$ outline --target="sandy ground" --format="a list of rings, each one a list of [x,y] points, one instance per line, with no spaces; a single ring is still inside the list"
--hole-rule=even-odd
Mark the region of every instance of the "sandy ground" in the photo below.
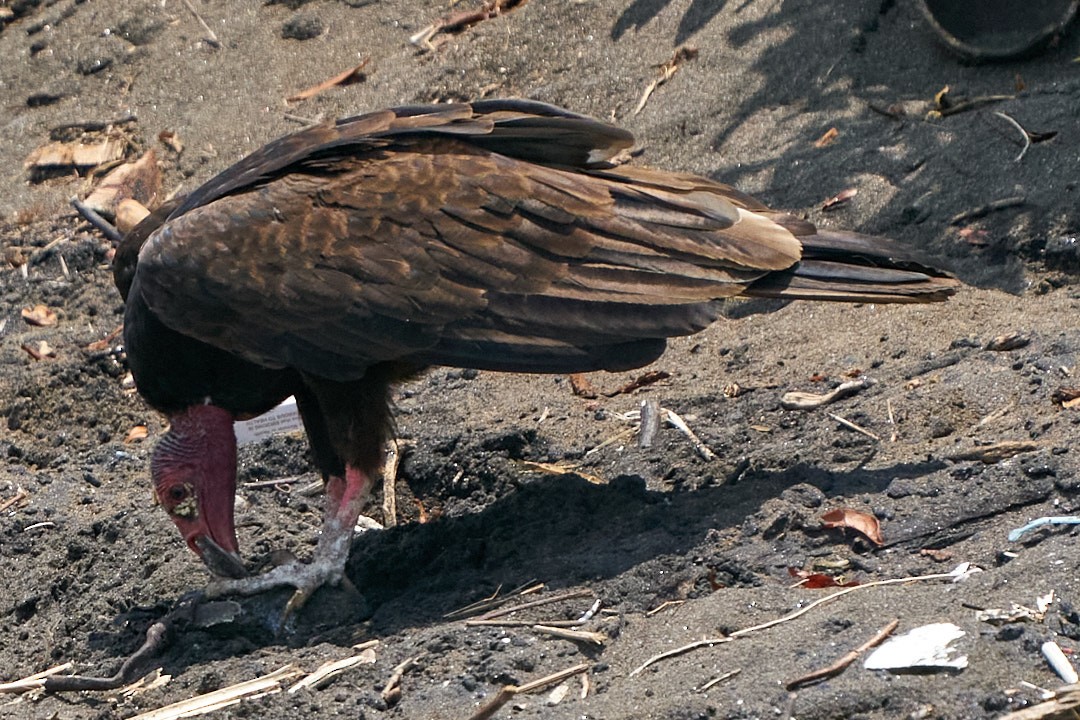
[[[70,661],[81,674],[109,676],[142,644],[147,629],[208,578],[150,496],[147,459],[163,423],[126,384],[122,356],[108,351],[123,308],[111,281],[108,242],[75,218],[66,203],[89,183],[70,174],[32,181],[22,161],[71,124],[120,123],[138,151],[156,149],[168,192],[189,191],[243,155],[300,124],[397,104],[505,95],[528,96],[617,121],[636,132],[646,164],[707,174],[825,224],[891,236],[949,259],[972,288],[943,306],[911,307],[733,304],[727,320],[696,337],[678,340],[655,367],[671,377],[628,394],[581,399],[563,377],[521,377],[438,369],[397,393],[400,436],[412,442],[397,477],[398,526],[357,538],[348,574],[359,591],[323,590],[293,623],[281,625],[282,593],[237,602],[238,615],[216,626],[182,623],[138,674],[160,668],[171,680],[144,691],[0,695],[0,718],[124,718],[290,666],[306,671],[357,653],[352,646],[375,639],[374,661],[355,665],[321,688],[267,695],[218,712],[217,717],[468,718],[507,684],[519,685],[585,663],[558,700],[549,689],[513,699],[495,718],[990,718],[1037,702],[1041,688],[1060,684],[1039,653],[1044,640],[1080,647],[1076,537],[1068,527],[1039,529],[1010,544],[1006,534],[1034,517],[1073,513],[1080,490],[1079,411],[1055,403],[1056,391],[1080,385],[1080,205],[1077,186],[1080,163],[1080,32],[1031,61],[967,67],[938,49],[911,3],[684,0],[534,0],[420,51],[408,38],[454,10],[435,2],[191,0],[221,43],[216,48],[182,1],[0,2],[0,189],[0,239],[13,265],[0,275],[0,508],[0,680],[12,680]],[[281,546],[306,554],[318,528],[321,500],[300,492],[314,477],[301,436],[284,436],[243,448],[240,507],[240,543],[254,562]],[[899,634],[926,623],[952,622],[967,633],[953,645],[969,666],[956,672],[891,674],[854,664],[838,677],[790,692],[786,683],[837,660],[896,618]],[[782,618],[837,590],[793,587],[792,568],[838,575],[864,584],[791,620],[637,668],[659,653]],[[706,460],[680,431],[664,426],[652,448],[641,449],[624,415],[649,398],[679,414],[716,457]],[[511,604],[576,595],[504,617],[517,625],[475,626],[445,615],[485,597],[543,583]],[[814,411],[784,410],[779,400],[786,391],[825,392],[856,374],[877,382],[855,396]],[[823,525],[822,514],[843,507],[870,512],[882,522],[884,545]],[[291,105],[284,98],[366,60],[364,81]],[[531,624],[579,619],[598,600],[600,609],[577,629],[604,634],[602,643],[552,637]],[[643,90],[683,42],[699,50],[634,114]],[[872,581],[946,573],[963,561],[982,569],[965,580],[867,586]],[[1025,620],[991,624],[977,610],[1035,606],[1051,592],[1050,608]],[[964,453],[1001,442],[1025,443],[1019,454],[972,461]],[[966,112],[926,117],[944,86],[952,102],[976,101]],[[56,311],[56,326],[31,327],[19,312],[40,303]],[[1032,133],[1058,133],[1022,151],[1020,131],[1001,112]],[[397,665],[408,660],[397,697],[382,694]],[[615,390],[637,375],[590,377],[600,389]],[[851,187],[859,193],[826,213],[825,200]],[[989,340],[1018,333],[1013,349],[986,350]],[[36,361],[25,349],[43,340],[56,354]],[[179,154],[157,141],[166,129],[183,139]],[[578,474],[556,474],[529,463],[578,466]],[[139,423],[150,431],[144,442],[124,442]],[[832,127],[835,141],[814,145]]]

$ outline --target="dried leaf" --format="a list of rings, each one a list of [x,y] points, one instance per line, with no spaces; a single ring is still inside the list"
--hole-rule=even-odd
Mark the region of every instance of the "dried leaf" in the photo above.
[[[171,149],[178,154],[182,153],[184,146],[182,141],[176,132],[169,130],[164,130],[159,133],[158,138],[159,142],[160,142]]]
[[[56,352],[46,341],[42,340],[32,344],[27,342],[20,347],[25,351],[35,360],[41,360],[47,358],[52,358],[56,357]]]
[[[33,307],[24,308],[21,312],[22,319],[30,325],[45,327],[57,325],[58,320],[55,311],[44,305],[40,304]]]
[[[946,85],[934,95],[934,106],[938,111],[945,110],[952,106],[952,102],[948,99],[948,95],[951,89],[949,85]]]
[[[814,147],[819,148],[823,148],[833,143],[838,137],[839,133],[836,127],[832,127],[814,142]]]
[[[1018,333],[1012,333],[1004,335],[998,336],[989,341],[985,347],[986,350],[1003,352],[1022,348],[1030,344],[1030,338]]]
[[[597,398],[600,394],[585,375],[581,373],[574,373],[569,376],[572,391],[575,396],[591,399]]]
[[[18,268],[25,264],[28,260],[27,256],[21,247],[13,246],[9,246],[4,249],[4,260],[13,268]]]
[[[1068,409],[1073,408],[1080,407],[1080,387],[1059,387],[1052,392],[1051,397],[1051,401],[1056,404]]]
[[[799,587],[811,589],[816,589],[834,587],[850,587],[859,585],[859,581],[849,580],[844,580],[822,573],[809,571],[789,566],[788,571],[790,576],[801,580]]]
[[[945,549],[927,548],[920,549],[919,554],[930,558],[936,562],[945,562],[953,558],[954,554],[950,551]]]
[[[965,240],[969,244],[975,247],[985,247],[989,245],[989,233],[985,230],[970,226],[962,229],[958,232],[960,238]]]
[[[858,191],[856,188],[849,188],[842,191],[825,201],[822,207],[822,211],[829,211],[848,201],[857,195]]]
[[[151,213],[145,206],[136,200],[129,198],[125,198],[119,202],[116,208],[115,217],[115,223],[119,231],[126,234]]]
[[[116,217],[120,203],[127,199],[132,199],[147,207],[155,206],[161,190],[161,175],[154,150],[149,150],[136,161],[123,164],[110,171],[84,202],[89,207],[105,217],[111,219]]]
[[[136,425],[130,429],[124,440],[125,445],[143,441],[148,435],[148,428],[144,425]]]
[[[603,393],[609,397],[613,397],[619,394],[627,394],[670,377],[670,373],[658,370],[653,370],[645,373],[637,377],[615,390]]]
[[[825,528],[845,528],[855,530],[877,545],[883,545],[884,541],[881,533],[879,521],[873,515],[850,508],[838,508],[825,513],[821,518]]]

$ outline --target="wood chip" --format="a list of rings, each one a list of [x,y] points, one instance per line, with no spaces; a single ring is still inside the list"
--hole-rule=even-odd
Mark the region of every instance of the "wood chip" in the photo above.
[[[40,146],[30,153],[24,163],[24,170],[44,172],[68,169],[83,171],[121,159],[124,152],[124,142],[118,138],[111,137],[94,143],[68,142],[53,142]]]

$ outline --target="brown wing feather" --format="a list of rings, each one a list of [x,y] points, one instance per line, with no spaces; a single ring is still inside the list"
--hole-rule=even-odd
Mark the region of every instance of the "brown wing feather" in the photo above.
[[[843,278],[826,263],[853,250],[853,241],[830,238],[805,221],[773,211],[732,188],[694,176],[607,165],[610,157],[633,142],[628,132],[551,106],[523,101],[487,101],[482,103],[387,110],[305,130],[272,143],[200,188],[178,206],[155,233],[141,226],[137,272],[117,270],[160,320],[174,330],[268,367],[290,367],[333,380],[357,379],[374,363],[397,360],[529,371],[564,371],[640,365],[660,353],[665,338],[699,331],[715,319],[715,300],[744,293],[815,296],[831,289],[835,297],[878,280],[894,286],[918,286],[920,278],[882,275]],[[815,253],[813,262],[799,263],[807,240]],[[866,268],[888,265],[870,252]]]

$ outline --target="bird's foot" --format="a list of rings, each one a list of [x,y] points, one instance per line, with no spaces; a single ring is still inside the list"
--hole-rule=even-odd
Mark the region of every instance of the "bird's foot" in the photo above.
[[[320,587],[327,585],[351,584],[345,576],[344,570],[350,549],[354,526],[371,485],[370,476],[354,467],[348,466],[344,477],[330,477],[327,486],[328,505],[321,536],[312,561],[306,564],[295,560],[285,563],[261,575],[246,577],[219,577],[210,582],[205,592],[209,599],[229,594],[254,595],[279,587],[294,587],[295,591],[285,610],[286,619],[297,612]],[[227,557],[214,559],[226,569],[232,570]]]
[[[346,584],[355,590],[345,575],[344,570],[350,546],[351,528],[349,532],[323,534],[311,563],[304,563],[294,559],[260,575],[238,578],[216,578],[208,584],[205,593],[209,599],[228,595],[254,595],[281,587],[293,587],[295,591],[286,606],[284,615],[286,619],[299,611],[320,587]]]

